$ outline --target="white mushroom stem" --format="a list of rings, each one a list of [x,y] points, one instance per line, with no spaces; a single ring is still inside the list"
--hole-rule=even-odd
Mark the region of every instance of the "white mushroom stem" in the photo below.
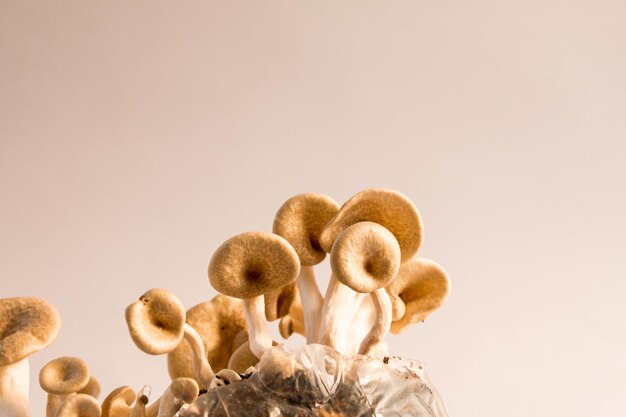
[[[265,315],[264,299],[262,295],[242,300],[249,336],[250,349],[255,356],[260,359],[265,351],[272,347],[273,340],[269,332]]]
[[[330,281],[324,298],[321,315],[321,321],[318,336],[319,343],[324,344],[336,350],[340,344],[337,338],[340,333],[349,323],[349,318],[353,317],[364,295],[356,292],[347,286],[340,283],[334,275],[331,275]]]
[[[204,347],[204,343],[201,337],[193,327],[186,323],[184,325],[184,338],[188,343],[192,350],[193,364],[194,370],[199,380],[204,387],[210,387],[215,375],[208,361]]]
[[[399,320],[405,315],[406,311],[406,306],[403,300],[397,295],[390,293],[390,291],[387,291],[387,295],[388,295],[392,304],[392,318],[394,321]]]
[[[27,358],[7,366],[0,366],[0,416],[5,417],[29,417],[28,401],[29,385],[29,366],[28,359]]]
[[[297,279],[297,283],[298,291],[300,295],[303,312],[304,322],[305,337],[308,344],[317,342],[321,318],[321,313],[324,300],[316,281],[313,266],[303,266],[301,268],[300,273]]]
[[[374,325],[359,347],[359,354],[366,355],[370,354],[371,350],[379,343],[383,341],[391,326],[392,320],[392,306],[390,298],[384,288],[380,288],[370,293],[376,313],[377,319],[374,323]]]

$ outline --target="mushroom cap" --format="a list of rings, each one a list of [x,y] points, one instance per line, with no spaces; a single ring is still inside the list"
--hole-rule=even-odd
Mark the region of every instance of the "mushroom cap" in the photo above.
[[[199,393],[199,387],[197,383],[194,379],[185,377],[181,377],[173,380],[170,384],[169,389],[172,394],[177,398],[188,404],[194,401],[198,397]]]
[[[42,367],[39,374],[39,381],[41,388],[49,394],[60,395],[65,395],[78,392],[88,385],[90,377],[90,373],[87,365],[85,361],[79,358],[73,357],[60,357],[52,360]]]
[[[237,348],[229,360],[228,368],[233,370],[241,374],[245,372],[249,367],[254,366],[259,362],[259,358],[256,357],[251,351],[249,343],[244,343]]]
[[[164,289],[151,289],[142,295],[138,300],[127,307],[125,313],[126,320],[131,338],[138,348],[148,354],[157,355],[170,352],[178,346],[184,335],[185,311],[180,299]]]
[[[136,397],[136,395],[132,388],[128,386],[122,386],[111,392],[104,400],[102,404],[102,413],[101,417],[124,417],[130,415],[131,409]]]
[[[222,294],[242,299],[252,298],[267,293],[284,286],[296,280],[300,269],[300,262],[297,254],[287,240],[275,234],[263,232],[247,232],[231,238],[222,244],[212,256],[208,270],[209,279],[213,287]]]
[[[383,226],[372,222],[360,222],[347,227],[337,238],[331,252],[331,268],[335,277],[343,284],[358,292],[369,293],[386,286],[396,277],[400,267],[400,247],[393,234]]]
[[[87,394],[97,399],[101,392],[101,387],[99,381],[92,375],[91,375],[87,385],[76,393],[82,393]]]
[[[312,266],[322,262],[327,254],[320,245],[319,238],[324,227],[337,212],[340,208],[335,201],[326,195],[314,193],[305,193],[291,197],[281,206],[275,216],[273,227],[273,232],[285,238],[293,247],[299,256],[301,264],[305,266]]]
[[[248,342],[249,340],[249,335],[247,331],[248,330],[242,330],[237,334],[233,340],[232,347],[233,352],[240,346],[244,343]]]
[[[305,335],[304,321],[304,317],[303,308],[299,297],[292,305],[289,311],[289,314],[281,318],[278,328],[279,329],[279,333],[284,339],[288,339],[293,333],[297,333],[303,336]]]
[[[422,321],[445,302],[450,290],[450,281],[449,277],[443,268],[435,262],[424,258],[417,258],[403,264],[395,280],[386,288],[389,293],[396,295],[405,303],[406,311],[403,317],[396,321],[392,322],[391,332],[397,334],[410,324]]]
[[[411,258],[418,250],[422,243],[423,227],[421,217],[415,205],[405,196],[397,191],[386,189],[367,189],[356,194],[347,201],[325,227],[320,236],[320,243],[323,249],[330,252],[335,241],[340,233],[349,226],[358,222],[369,221],[380,224],[389,230],[394,235],[398,242],[401,250],[401,260],[405,261]]]
[[[208,302],[201,303],[189,309],[186,314],[186,322],[197,331],[203,340],[208,361],[214,371],[226,368],[230,357],[235,349],[233,342],[237,335],[246,329],[246,325],[242,301],[238,299],[219,294]],[[198,382],[193,365],[193,354],[188,342],[184,338],[177,348],[168,354],[167,358],[169,375],[173,379],[181,377],[193,378]]]
[[[289,310],[296,299],[298,295],[297,283],[295,281],[287,285],[264,295],[265,314],[267,321],[273,321],[286,315],[289,314]]]
[[[0,299],[0,367],[9,365],[20,361],[51,344],[60,332],[61,320],[58,311],[50,304],[40,298],[32,297],[15,297]]]
[[[78,394],[65,400],[56,414],[56,417],[101,417],[101,407],[95,398],[87,394]]]

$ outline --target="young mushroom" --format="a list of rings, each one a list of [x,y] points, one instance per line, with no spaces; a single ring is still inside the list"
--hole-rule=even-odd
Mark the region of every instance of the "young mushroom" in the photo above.
[[[386,288],[392,300],[396,299],[396,304],[401,306],[398,310],[404,312],[401,316],[393,321],[391,327],[391,332],[397,334],[410,324],[424,321],[428,315],[441,306],[448,296],[450,289],[450,280],[444,269],[435,262],[424,258],[415,258],[401,265],[397,278]]]
[[[226,241],[216,250],[211,259],[208,270],[209,279],[213,287],[223,294],[242,299],[249,335],[250,348],[256,357],[260,358],[267,349],[271,348],[273,341],[268,329],[266,320],[263,295],[282,287],[292,282],[297,278],[300,268],[300,263],[297,254],[291,245],[283,238],[275,234],[260,232],[248,232],[236,236]]]
[[[92,375],[90,375],[90,378],[86,386],[82,389],[77,392],[79,394],[86,394],[91,396],[97,399],[99,396],[101,392],[101,387],[99,381]]]
[[[157,417],[174,417],[184,404],[191,404],[198,397],[199,391],[199,387],[197,383],[194,379],[182,377],[183,378],[177,378],[172,381],[160,400]]]
[[[54,307],[42,299],[31,297],[16,297],[0,299],[0,417],[29,417],[29,411],[29,368],[28,357],[50,345],[58,335],[61,324],[60,316]]]
[[[60,357],[52,360],[42,367],[39,374],[39,382],[42,389],[48,393],[46,408],[46,417],[55,417],[64,403],[71,397],[75,396],[77,392],[81,391],[88,385],[90,378],[90,373],[87,365],[85,361],[79,358],[73,357]]]
[[[340,283],[338,287],[346,286],[358,293],[369,293],[375,308],[377,317],[371,330],[361,344],[359,354],[368,354],[372,347],[383,340],[391,325],[391,303],[384,287],[394,279],[400,267],[400,247],[393,234],[381,225],[370,222],[359,222],[345,229],[338,237],[333,246],[330,257],[333,276]],[[331,347],[336,348],[336,336],[341,318],[335,315],[338,309],[331,309],[328,316],[324,317],[326,333],[324,337]],[[340,305],[345,302],[351,302],[340,299],[341,291],[330,292],[329,306]]]
[[[271,322],[283,317],[287,315],[293,303],[298,296],[298,291],[297,284],[294,282],[271,292],[264,294],[264,302],[266,319]]]
[[[135,302],[127,307],[125,314],[130,335],[133,341],[139,349],[149,354],[158,355],[171,352],[179,345],[183,338],[187,341],[192,351],[193,365],[196,377],[202,385],[208,388],[214,383],[214,374],[205,354],[204,343],[201,337],[195,329],[185,322],[186,317],[184,308],[179,299],[164,289],[151,289],[144,294]]]
[[[129,417],[132,410],[132,406],[136,399],[136,395],[132,388],[128,386],[122,386],[112,391],[104,400],[101,407],[102,410],[101,417]]]
[[[220,294],[211,300],[197,305],[189,309],[186,314],[186,323],[196,330],[203,340],[205,344],[206,357],[215,373],[228,366],[228,361],[233,352],[239,345],[233,346],[235,337],[243,332],[247,339],[245,328],[246,324],[241,300]],[[203,388],[208,389],[196,376],[193,364],[193,354],[188,342],[184,339],[178,347],[167,355],[168,370],[171,378],[185,377],[194,378]]]
[[[308,344],[316,342],[320,323],[323,298],[316,281],[313,267],[324,260],[326,253],[320,245],[319,239],[324,227],[339,209],[338,204],[329,197],[322,194],[310,193],[297,195],[287,200],[279,209],[275,216],[273,227],[273,232],[283,237],[293,246],[299,257],[301,265],[300,273],[297,279],[297,285],[300,296],[303,312],[305,335]]]
[[[55,415],[55,417],[101,417],[101,408],[97,400],[88,394],[76,394],[65,401]]]

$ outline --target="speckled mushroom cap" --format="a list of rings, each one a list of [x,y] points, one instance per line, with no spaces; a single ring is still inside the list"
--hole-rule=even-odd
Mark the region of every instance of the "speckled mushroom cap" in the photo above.
[[[95,398],[87,394],[78,394],[65,400],[55,416],[58,417],[101,417],[101,407]]]
[[[300,266],[298,255],[288,241],[275,234],[263,232],[248,232],[236,236],[226,241],[216,250],[211,259],[208,272],[210,282],[215,289],[225,295],[242,299],[253,298],[282,287],[294,281],[299,274]]]
[[[358,222],[368,221],[380,224],[389,230],[394,235],[400,246],[402,262],[410,259],[418,250],[421,245],[423,232],[423,227],[420,215],[414,204],[405,196],[397,191],[386,189],[367,189],[356,194],[347,201],[325,227],[320,236],[320,243],[323,249],[330,252],[334,242],[340,233],[349,226]]]
[[[400,266],[400,247],[393,234],[381,225],[370,222],[359,222],[348,227],[338,236],[333,246],[330,258],[333,274],[340,282],[358,292],[365,293],[372,292],[387,285],[395,278]]]
[[[228,361],[234,350],[233,341],[238,334],[246,329],[246,323],[241,300],[220,294],[209,301],[197,305],[189,309],[186,314],[186,322],[197,331],[203,340],[208,361],[215,372],[227,367]],[[192,351],[187,341],[183,340],[177,348],[168,354],[168,370],[171,378],[186,377],[192,378],[199,382],[193,367]]]
[[[267,320],[272,321],[285,316],[289,313],[289,310],[298,296],[297,284],[295,281],[287,285],[269,293],[264,294],[265,314]]]
[[[42,299],[33,297],[15,297],[11,298],[0,299],[0,366],[6,366],[20,361],[48,346],[55,340],[60,330],[61,320],[58,311],[51,305]]]
[[[406,306],[405,315],[399,320],[392,322],[391,332],[397,334],[410,324],[424,321],[426,317],[443,304],[450,291],[450,280],[444,269],[434,261],[422,258],[417,258],[403,264],[397,277],[386,289],[391,294],[399,296]]]
[[[191,378],[181,377],[173,380],[169,387],[170,392],[178,399],[182,400],[188,404],[194,401],[197,397],[199,393],[199,387],[196,381]]]
[[[142,295],[139,300],[128,306],[125,312],[126,320],[131,338],[138,348],[146,353],[156,355],[167,353],[175,349],[182,339],[184,333],[185,311],[181,301],[171,293],[163,289],[151,289]]]
[[[305,193],[291,197],[281,206],[275,216],[273,227],[273,232],[285,238],[293,247],[297,253],[303,266],[311,266],[322,262],[326,255],[319,242],[320,235],[324,227],[337,212],[339,208],[338,204],[326,195],[314,193]]]
[[[131,408],[136,398],[136,395],[132,388],[128,386],[122,386],[111,392],[104,400],[102,404],[102,412],[101,417],[122,417],[130,415]]]
[[[78,392],[88,385],[90,377],[90,373],[87,365],[85,361],[79,358],[73,357],[59,357],[49,362],[41,368],[39,375],[39,381],[41,388],[49,394],[58,395],[65,395]]]

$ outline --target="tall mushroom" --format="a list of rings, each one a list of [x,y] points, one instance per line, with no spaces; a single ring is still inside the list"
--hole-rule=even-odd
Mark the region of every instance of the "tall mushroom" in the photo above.
[[[234,346],[234,340],[238,334],[245,331],[246,323],[241,300],[220,294],[211,300],[197,305],[186,311],[186,323],[195,329],[202,338],[205,344],[206,357],[215,373],[222,369],[227,367],[229,358],[238,346]],[[195,375],[192,351],[187,341],[183,340],[178,347],[167,355],[168,369],[171,378],[185,377],[194,378],[202,387],[202,383]]]
[[[400,247],[393,234],[381,225],[370,222],[360,222],[346,228],[338,237],[333,246],[330,258],[333,275],[338,282],[339,289],[344,285],[358,293],[370,293],[377,315],[377,319],[374,325],[359,348],[359,354],[368,354],[371,348],[377,343],[381,341],[391,325],[391,303],[384,287],[394,279],[400,267]],[[324,335],[325,341],[334,349],[337,345],[336,338],[341,318],[335,315],[336,309],[331,309],[328,316],[324,317],[326,331]],[[341,292],[337,291],[330,294],[331,298],[328,303],[331,306],[340,304],[343,300],[336,298]]]
[[[97,400],[93,397],[87,394],[76,394],[65,401],[55,415],[55,417],[101,417],[101,408]]]
[[[79,358],[73,357],[60,357],[50,361],[41,368],[39,375],[39,382],[42,389],[48,394],[46,408],[46,417],[55,417],[60,408],[67,400],[78,392],[84,389],[88,385],[90,378],[90,373],[87,365],[85,361]]]
[[[290,198],[281,206],[275,216],[273,227],[273,232],[283,237],[293,246],[299,257],[301,265],[300,273],[297,279],[297,285],[303,310],[305,336],[309,344],[317,341],[317,334],[319,327],[323,302],[323,298],[316,281],[313,267],[323,261],[326,255],[319,242],[320,235],[324,227],[337,212],[339,208],[338,204],[329,197],[322,194],[310,193],[303,193]]]
[[[263,295],[282,287],[292,282],[297,278],[300,268],[298,255],[288,241],[278,235],[262,232],[248,232],[233,237],[222,244],[214,253],[209,264],[208,273],[210,282],[215,289],[223,294],[242,299],[249,335],[249,341],[252,352],[260,358],[266,350],[272,347],[272,338],[267,327]]]
[[[205,354],[204,343],[201,337],[195,329],[185,322],[186,315],[182,304],[178,298],[164,289],[151,289],[142,295],[138,300],[127,307],[125,314],[130,335],[133,341],[139,349],[149,354],[158,355],[171,352],[179,345],[183,338],[187,341],[193,352],[193,366],[197,378],[204,387],[210,387],[215,376]]]
[[[58,335],[61,324],[60,316],[54,307],[42,299],[31,297],[0,298],[0,415],[4,417],[27,417],[29,413],[28,403],[29,381],[29,368],[28,357],[51,344]]]
[[[436,262],[423,258],[415,258],[401,265],[397,278],[386,288],[388,293],[398,306],[397,310],[404,313],[392,321],[391,332],[395,334],[399,333],[410,324],[424,321],[427,316],[442,305],[448,296],[450,289],[450,280],[444,269]]]

